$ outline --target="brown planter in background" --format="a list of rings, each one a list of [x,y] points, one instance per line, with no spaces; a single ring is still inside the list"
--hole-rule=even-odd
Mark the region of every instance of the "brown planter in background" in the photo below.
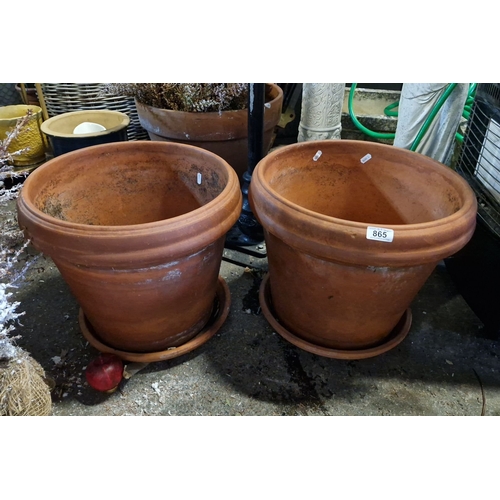
[[[243,110],[216,112],[184,112],[157,108],[140,103],[136,99],[136,107],[140,122],[143,128],[147,130],[151,140],[175,142],[194,145],[211,151],[225,159],[236,171],[240,179],[247,169],[248,161],[248,109]],[[274,130],[280,120],[283,98],[283,91],[277,84],[266,84],[266,103],[264,119],[264,154],[266,154],[271,146],[274,138]]]
[[[219,272],[226,233],[238,219],[241,207],[241,194],[236,174],[225,161],[210,152],[192,146],[146,141],[112,143],[85,148],[52,159],[29,176],[18,199],[18,218],[20,226],[36,248],[52,258],[80,305],[82,330],[92,345],[103,351],[119,353],[124,359],[153,361],[175,356],[168,349],[185,345],[197,336],[213,315],[215,298],[220,296]]]
[[[439,261],[461,249],[469,240],[475,228],[476,199],[468,184],[451,169],[425,156],[390,146],[362,141],[337,140],[304,142],[279,149],[268,155],[257,165],[252,178],[249,197],[252,209],[264,228],[269,262],[269,273],[261,288],[261,304],[266,317],[279,333],[297,346],[314,353],[334,358],[357,359],[378,355],[397,345],[407,335],[411,322],[410,304]],[[387,241],[372,240],[374,235]]]

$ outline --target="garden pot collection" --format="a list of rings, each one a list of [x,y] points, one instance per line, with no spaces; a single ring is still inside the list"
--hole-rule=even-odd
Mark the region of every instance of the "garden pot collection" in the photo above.
[[[438,262],[456,253],[470,240],[476,225],[476,198],[466,181],[449,168],[421,154],[366,141],[331,140],[303,142],[280,148],[264,157],[254,170],[249,192],[250,207],[264,228],[269,271],[261,286],[259,297],[264,316],[278,333],[297,347],[318,355],[341,359],[364,359],[392,349],[406,337],[411,325],[410,305]],[[81,306],[79,320],[83,336],[98,350],[115,354],[127,361],[149,362],[169,359],[191,351],[211,338],[226,319],[230,304],[229,289],[219,273],[226,234],[241,214],[242,196],[237,174],[225,160],[206,149],[167,141],[113,142],[84,148],[53,158],[28,176],[18,199],[18,222],[34,246],[53,260]]]
[[[476,198],[466,181],[449,168],[428,157],[392,146],[362,141],[335,140],[304,142],[284,147],[269,154],[260,161],[253,174],[249,195],[251,207],[264,229],[267,248],[269,273],[262,283],[260,294],[261,307],[266,318],[279,334],[298,347],[322,356],[344,359],[362,359],[383,353],[399,344],[406,336],[411,324],[410,304],[439,261],[459,251],[472,237],[476,221]]]
[[[240,179],[247,169],[248,163],[248,110],[213,112],[186,112],[162,109],[146,105],[136,100],[136,107],[141,125],[148,133],[151,140],[177,142],[197,146],[211,151],[220,156],[230,164],[236,171]],[[263,146],[265,155],[269,150],[273,141],[274,130],[280,120],[283,98],[283,91],[277,84],[266,84],[266,100],[264,118]]]
[[[45,152],[47,147],[47,143],[41,131],[42,117],[42,110],[39,106],[21,104],[19,105],[11,105],[0,107],[0,140],[4,140],[8,134],[16,125],[18,120],[26,116],[30,110],[32,114],[25,126],[20,131],[18,135],[10,144],[8,150],[10,154],[21,151],[21,154],[13,156],[13,165],[16,167],[28,167],[39,163],[45,160]]]
[[[127,360],[148,362],[168,359],[192,350],[210,338],[222,324],[228,314],[230,299],[227,286],[219,273],[226,232],[232,227],[240,214],[242,199],[237,174],[223,159],[206,150],[182,144],[148,141],[131,141],[99,145],[77,150],[51,159],[32,173],[26,180],[18,200],[18,222],[35,247],[53,260],[81,306],[80,323],[84,335],[92,345],[103,352],[114,353]]]
[[[91,111],[81,111],[69,112],[58,115],[48,119],[41,124],[41,129],[43,133],[49,137],[54,157],[65,153],[86,147],[113,142],[127,141],[127,129],[130,123],[130,119],[128,115],[119,111],[105,110],[93,110]],[[87,125],[89,131],[85,133],[75,133],[78,127],[82,127],[82,125]],[[94,124],[100,125],[105,130],[91,131],[90,130]]]

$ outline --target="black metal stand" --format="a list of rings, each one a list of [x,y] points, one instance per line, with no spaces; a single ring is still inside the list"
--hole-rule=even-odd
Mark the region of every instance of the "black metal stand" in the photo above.
[[[228,232],[225,244],[225,248],[239,251],[246,254],[259,258],[263,258],[268,255],[245,247],[249,247],[258,245],[264,241],[264,235],[262,227],[255,217],[251,209],[248,198],[248,192],[253,172],[257,164],[264,156],[263,140],[264,124],[265,84],[249,83],[248,112],[248,166],[247,170],[243,175],[242,189],[243,200],[241,214],[235,226]]]

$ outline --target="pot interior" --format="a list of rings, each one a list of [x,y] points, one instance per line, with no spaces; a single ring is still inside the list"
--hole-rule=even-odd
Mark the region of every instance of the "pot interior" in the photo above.
[[[188,155],[186,151],[173,148],[173,152],[161,151],[156,144],[147,142],[142,146],[132,143],[90,147],[55,158],[33,173],[29,188],[29,195],[36,208],[54,218],[77,224],[113,226],[143,224],[173,218],[193,211],[212,201],[222,192],[228,181],[228,175],[219,158],[196,148]]]
[[[463,204],[463,195],[454,180],[442,170],[448,168],[440,165],[428,158],[415,154],[415,159],[403,153],[398,160],[396,151],[384,157],[384,151],[373,151],[371,159],[364,164],[360,162],[366,151],[355,154],[332,154],[325,150],[317,162],[312,161],[317,148],[300,154],[277,154],[267,166],[265,176],[272,190],[297,206],[317,213],[345,220],[376,225],[394,225],[424,223],[440,219],[451,215],[460,209]]]

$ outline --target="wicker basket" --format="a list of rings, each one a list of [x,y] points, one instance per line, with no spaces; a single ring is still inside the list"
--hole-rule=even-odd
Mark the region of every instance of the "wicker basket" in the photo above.
[[[130,124],[127,130],[128,140],[148,140],[149,136],[140,124],[134,100],[132,97],[121,96],[99,95],[105,84],[101,83],[78,84],[76,83],[42,83],[36,85],[42,107],[47,114],[46,119],[60,114],[74,111],[93,110],[105,109],[122,112],[128,115],[130,119]]]

